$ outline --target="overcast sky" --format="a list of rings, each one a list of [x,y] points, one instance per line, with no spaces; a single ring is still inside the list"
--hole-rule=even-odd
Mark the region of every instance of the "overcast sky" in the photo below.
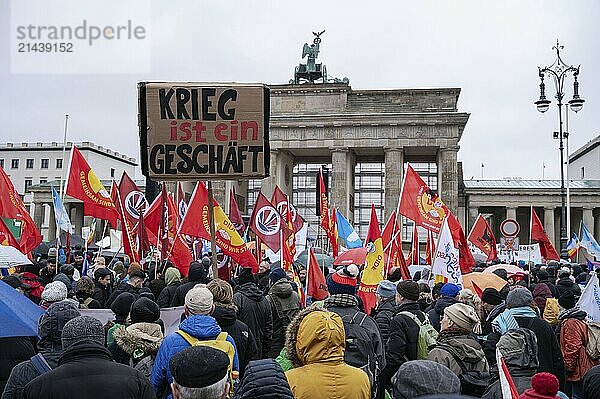
[[[64,113],[70,114],[69,140],[77,141],[90,140],[139,159],[136,113],[136,83],[143,80],[238,81],[285,83],[292,77],[294,66],[299,62],[303,43],[312,41],[312,31],[325,29],[319,60],[327,65],[329,75],[349,78],[353,89],[376,89],[438,87],[461,87],[459,110],[472,113],[460,143],[459,160],[463,161],[465,179],[481,176],[481,164],[485,163],[485,179],[512,176],[537,179],[542,177],[542,163],[546,164],[546,178],[558,178],[558,143],[552,139],[552,131],[557,130],[558,118],[555,104],[546,114],[538,114],[533,103],[539,96],[537,66],[551,64],[554,59],[553,46],[557,38],[564,44],[563,58],[568,63],[581,65],[580,94],[587,101],[582,111],[570,118],[571,150],[580,147],[600,133],[600,104],[596,97],[600,90],[600,55],[598,51],[600,2],[596,1],[399,1],[216,1],[152,1],[150,7],[151,23],[148,29],[151,51],[150,73],[107,74],[11,74],[10,61],[10,2],[1,0],[0,27],[2,33],[0,65],[0,141],[62,141]],[[40,1],[38,7],[31,7],[32,16],[45,16],[54,1]],[[110,10],[118,21],[137,17]],[[568,80],[566,100],[572,97],[572,80]],[[91,20],[97,11],[90,7],[87,17]]]

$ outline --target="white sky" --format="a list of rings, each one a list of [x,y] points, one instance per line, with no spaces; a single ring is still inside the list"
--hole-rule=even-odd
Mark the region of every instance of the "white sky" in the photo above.
[[[538,96],[537,66],[551,64],[555,58],[552,47],[558,37],[564,46],[563,59],[568,63],[581,64],[580,95],[587,101],[582,111],[570,117],[571,149],[576,149],[599,134],[600,107],[594,93],[600,93],[598,39],[600,35],[600,2],[596,1],[402,1],[212,1],[151,1],[151,73],[127,74],[10,74],[10,2],[0,0],[0,83],[0,141],[62,141],[64,113],[70,114],[69,140],[77,141],[90,140],[139,159],[136,113],[136,83],[143,80],[254,81],[285,84],[292,76],[294,66],[299,62],[303,43],[312,41],[312,31],[325,29],[319,61],[326,63],[330,76],[348,77],[354,89],[434,87],[458,87],[462,89],[459,110],[472,113],[460,145],[459,159],[463,161],[465,179],[481,176],[481,163],[485,164],[485,179],[519,175],[524,178],[542,178],[542,163],[546,164],[546,178],[558,178],[558,143],[552,139],[552,131],[558,128],[558,116],[555,104],[546,114],[538,114],[533,103]],[[30,12],[37,17],[47,12],[50,2],[40,0]],[[115,9],[115,18],[135,20],[136,15],[122,15]],[[569,79],[566,100],[572,97],[572,83]],[[92,20],[95,10],[90,6],[88,19]]]

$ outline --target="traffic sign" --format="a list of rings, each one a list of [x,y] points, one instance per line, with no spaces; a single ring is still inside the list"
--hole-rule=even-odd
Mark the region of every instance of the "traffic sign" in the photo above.
[[[520,230],[520,226],[518,222],[514,219],[506,219],[501,223],[500,228],[501,233],[505,236],[512,237],[517,236]]]

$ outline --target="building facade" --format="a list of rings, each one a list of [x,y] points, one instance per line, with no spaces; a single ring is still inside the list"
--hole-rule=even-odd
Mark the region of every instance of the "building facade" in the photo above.
[[[600,180],[600,135],[595,138],[569,156],[568,174],[570,179],[576,179],[583,180],[588,179]]]

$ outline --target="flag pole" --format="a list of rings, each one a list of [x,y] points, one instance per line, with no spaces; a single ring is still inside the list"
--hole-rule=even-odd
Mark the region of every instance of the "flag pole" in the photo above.
[[[307,306],[308,298],[309,277],[310,276],[311,250],[312,249],[308,248],[308,258],[306,270],[306,276],[305,285],[306,289],[304,297],[304,304],[305,308]]]
[[[67,139],[68,123],[69,115],[65,113],[64,134],[63,139],[62,160],[63,171],[65,171],[66,171],[65,164],[66,145]],[[60,184],[60,193],[61,201],[64,201],[64,181],[66,177],[65,172],[63,172],[62,179],[61,177]]]
[[[581,239],[580,239],[582,231],[582,223],[583,221],[581,219],[580,224],[579,233],[578,238],[579,243]],[[577,263],[579,263],[580,256],[580,247],[578,244],[577,253]]]
[[[99,252],[97,256],[98,257],[102,255],[102,252],[104,248],[103,241],[104,237],[106,233],[106,230],[108,226],[108,220],[103,221],[105,222],[103,231],[101,239],[101,244]]]
[[[214,199],[212,185],[212,181],[208,179],[208,200],[210,227],[211,240],[212,262],[213,276],[214,278],[218,277],[217,253],[216,252],[216,234],[214,210]]]

